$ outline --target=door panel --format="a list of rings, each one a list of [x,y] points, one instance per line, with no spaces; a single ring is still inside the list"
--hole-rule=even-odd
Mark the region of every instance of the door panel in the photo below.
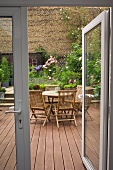
[[[12,169],[16,168],[16,155],[15,136],[15,130],[14,115],[4,114],[5,111],[9,109],[9,107],[14,106],[14,90],[12,82],[13,78],[13,68],[14,62],[13,62],[12,43],[12,26],[13,24],[12,17],[0,17],[0,50],[1,54],[0,59],[0,65],[4,75],[2,80],[1,81],[1,86],[3,89],[4,87],[6,91],[3,97],[0,94],[0,109],[1,107],[0,116],[0,125],[1,129],[0,134],[0,158],[0,166],[1,170],[6,169]],[[13,161],[11,164],[11,160],[13,159]],[[7,158],[6,156],[7,154]]]
[[[108,83],[109,81],[108,76],[109,78],[108,65],[109,60],[108,57],[108,43],[108,30],[107,26],[109,25],[108,18],[108,13],[109,12],[105,11],[102,13],[84,28],[82,32],[83,40],[83,123],[82,131],[83,135],[83,144],[82,142],[83,149],[83,153],[82,158],[84,163],[87,168],[88,169],[103,170],[107,168],[107,127],[108,101]],[[85,113],[85,108],[87,107],[86,100],[86,96],[89,92],[86,90],[88,86],[92,86],[93,88],[93,101],[90,106],[87,113],[86,111]],[[95,112],[95,108],[98,108],[98,112]]]
[[[12,49],[14,65],[14,99],[15,97],[14,106],[14,111],[10,110],[11,111],[7,111],[7,115],[9,114],[13,114],[14,116],[15,129],[16,149],[16,158],[17,164],[16,169],[19,170],[30,170],[31,166],[30,161],[31,163],[30,156],[30,132],[29,111],[29,105],[28,76],[28,55],[27,26],[27,8],[24,7],[20,8],[9,8],[5,7],[7,8],[0,8],[0,16],[5,18],[9,18],[9,16],[12,20]],[[8,38],[7,34],[6,36],[6,40]],[[9,27],[10,30],[10,24],[8,27]],[[9,31],[8,33],[7,29],[8,34],[11,32]],[[2,30],[6,29],[8,28],[5,28]]]

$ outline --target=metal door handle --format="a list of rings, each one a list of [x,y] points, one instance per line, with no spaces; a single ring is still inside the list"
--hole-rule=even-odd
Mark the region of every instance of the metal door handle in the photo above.
[[[5,114],[14,113],[18,113],[19,114],[18,119],[18,125],[19,129],[22,129],[23,127],[23,123],[22,119],[23,121],[22,116],[21,111],[22,113],[21,105],[22,101],[20,99],[18,102],[18,108],[20,108],[16,111],[12,110],[5,111]]]
[[[4,114],[13,113],[21,113],[21,110],[13,111],[15,110],[9,110],[4,112],[6,113]]]
[[[16,111],[12,110],[5,111],[5,114],[14,113],[19,113],[20,114],[22,110],[21,109],[21,102],[23,101],[19,100],[18,103],[19,107],[18,105],[19,110]]]

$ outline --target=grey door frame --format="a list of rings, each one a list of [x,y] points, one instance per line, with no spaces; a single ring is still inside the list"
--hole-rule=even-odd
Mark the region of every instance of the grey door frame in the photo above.
[[[21,111],[20,113],[16,113],[14,114],[15,120],[15,127],[16,147],[16,158],[17,164],[16,169],[19,170],[30,170],[31,168],[30,148],[30,134],[29,105],[28,83],[28,72],[29,64],[28,49],[28,45],[27,26],[27,8],[25,7],[0,7],[0,16],[4,17],[12,17],[12,28],[13,36],[12,34],[13,42],[13,47],[14,67],[14,85],[15,105],[14,110],[16,111],[20,109]],[[19,103],[20,105],[21,108],[19,108]]]

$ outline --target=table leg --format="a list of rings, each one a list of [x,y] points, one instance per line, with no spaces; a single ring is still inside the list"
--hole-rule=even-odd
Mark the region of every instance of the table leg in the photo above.
[[[54,97],[53,99],[53,96],[51,100],[50,99],[51,97],[48,96],[48,100],[50,105],[51,103],[51,107],[50,112],[54,115],[55,114],[52,108],[53,104]]]

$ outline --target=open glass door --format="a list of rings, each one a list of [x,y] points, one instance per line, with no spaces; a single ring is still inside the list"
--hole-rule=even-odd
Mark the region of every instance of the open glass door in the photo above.
[[[106,11],[104,11],[86,26],[82,31],[82,35],[83,41],[82,43],[83,53],[83,101],[82,116],[83,114],[82,123],[82,159],[87,169],[102,170],[106,170],[107,168],[107,128],[108,128],[107,124],[108,120],[107,121],[108,113],[108,99],[109,73],[108,69],[109,57],[109,47],[108,42],[109,22],[108,17],[109,19],[109,13]],[[86,112],[87,104],[87,99],[88,93],[87,86],[92,86],[94,90],[93,91],[93,101],[90,106],[88,110],[88,112]]]
[[[11,50],[13,50],[11,52],[13,56],[14,68],[14,100],[15,98],[14,105],[14,109],[10,108],[8,111],[4,110],[4,112],[8,115],[7,119],[11,117],[10,112],[14,117],[14,121],[12,117],[13,124],[15,125],[16,152],[16,155],[15,153],[11,156],[12,155],[8,153],[10,152],[14,152],[11,150],[12,146],[12,141],[14,144],[14,150],[15,148],[15,141],[12,139],[9,140],[8,132],[10,131],[12,136],[13,133],[14,135],[14,129],[10,128],[11,121],[7,126],[8,126],[8,130],[4,136],[6,136],[6,140],[8,139],[9,143],[5,144],[2,149],[4,151],[1,157],[0,166],[3,169],[9,169],[26,170],[30,170],[31,168],[30,161],[31,163],[30,156],[30,132],[29,111],[29,96],[28,91],[29,93],[28,86],[28,63],[29,59],[28,56],[27,25],[27,8],[23,7],[22,8],[18,7],[19,8],[0,7],[0,31],[2,35],[1,37],[3,38],[3,33],[5,33],[5,40],[3,40],[2,39],[3,42],[0,42],[1,46],[1,50],[2,50],[3,44],[4,41],[7,43],[7,39],[9,38],[11,44],[6,44],[4,44],[5,51],[9,50],[5,48],[7,48],[11,45],[12,46]],[[4,161],[7,159],[7,156],[10,161],[9,167],[7,162]],[[5,154],[6,146],[7,144],[7,151]],[[12,64],[13,64],[11,60],[10,62]],[[2,104],[1,102],[1,106],[2,108]],[[4,156],[4,160],[3,158],[2,156]],[[5,134],[5,129],[4,132]]]

